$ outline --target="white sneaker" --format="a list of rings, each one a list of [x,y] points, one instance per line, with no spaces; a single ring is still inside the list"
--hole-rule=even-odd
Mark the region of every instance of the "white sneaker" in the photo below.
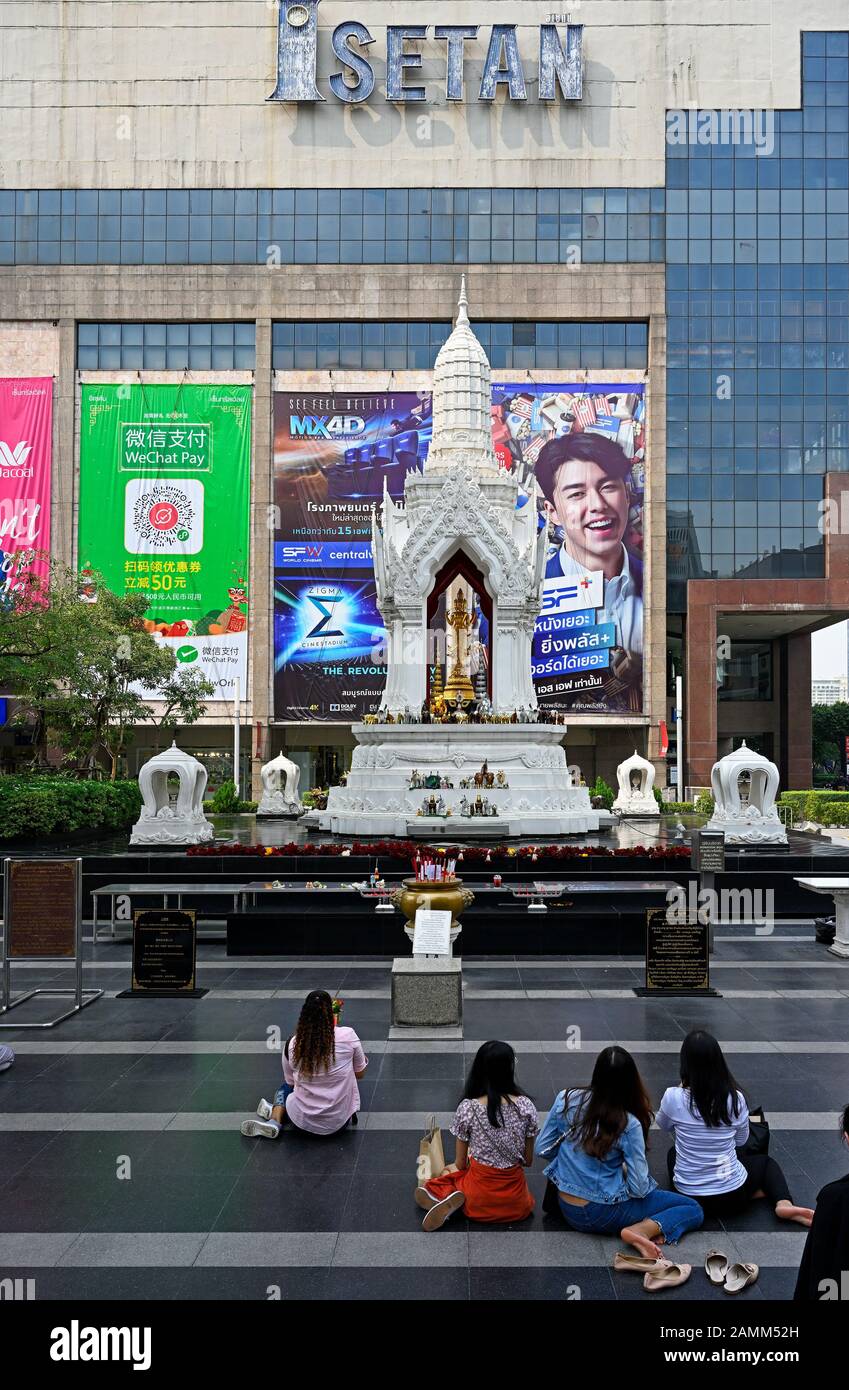
[[[464,1205],[466,1195],[461,1191],[455,1191],[445,1198],[435,1202],[434,1206],[428,1211],[422,1222],[422,1229],[429,1232],[437,1230],[448,1220],[450,1216]]]
[[[262,1137],[275,1140],[279,1135],[281,1127],[275,1120],[262,1121],[256,1120],[247,1120],[241,1124],[241,1134],[246,1137]]]
[[[256,1113],[261,1120],[271,1120],[273,1107],[270,1102],[263,1098],[257,1105]]]

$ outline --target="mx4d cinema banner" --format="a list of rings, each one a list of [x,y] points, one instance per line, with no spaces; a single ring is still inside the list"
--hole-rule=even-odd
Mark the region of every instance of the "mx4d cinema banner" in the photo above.
[[[606,715],[643,710],[643,520],[646,424],[643,385],[493,383],[492,394],[493,441],[500,464],[518,480],[518,507],[530,506],[536,479],[537,525],[547,533],[548,548],[542,608],[533,640],[532,673],[540,706],[552,711]],[[403,497],[404,479],[411,469],[426,470],[432,427],[432,400],[426,393],[280,393],[275,394],[275,497],[279,521],[275,541],[275,710],[277,718],[357,719],[380,708],[385,676],[382,620],[377,610],[370,536],[372,507],[379,504],[386,486],[395,501]]]
[[[357,720],[379,708],[385,682],[384,626],[377,607],[371,543],[371,508],[380,503],[385,484],[396,501],[402,499],[406,472],[424,466],[431,437],[431,395],[395,392],[347,394],[275,393],[274,487],[279,522],[275,538],[274,586],[275,712],[277,719]]]
[[[21,581],[25,568],[31,568],[42,580],[47,578],[50,544],[50,517],[53,379],[47,378],[0,378],[0,605]]]
[[[237,676],[246,691],[251,427],[251,387],[241,385],[87,384],[82,387],[80,459],[79,561],[81,569],[99,570],[114,592],[143,592],[148,599],[145,624],[186,668],[199,669],[214,684],[217,698],[233,698]]]

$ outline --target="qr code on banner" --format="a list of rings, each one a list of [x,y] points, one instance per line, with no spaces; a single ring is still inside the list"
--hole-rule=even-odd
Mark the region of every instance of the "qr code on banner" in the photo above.
[[[132,554],[197,554],[203,547],[204,487],[199,479],[161,480],[136,478],[127,483],[125,497],[125,549]]]

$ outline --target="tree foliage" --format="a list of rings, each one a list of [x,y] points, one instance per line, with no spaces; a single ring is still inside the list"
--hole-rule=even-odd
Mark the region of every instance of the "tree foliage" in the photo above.
[[[838,702],[832,705],[814,705],[812,709],[812,754],[814,762],[821,765],[828,761],[835,761],[842,771],[844,741],[849,732],[849,702]]]
[[[142,592],[118,595],[110,591],[99,574],[87,572],[83,582],[75,570],[52,563],[46,584],[31,575],[10,591],[0,618],[0,681],[19,701],[17,721],[33,725],[34,763],[45,765],[49,743],[57,744],[79,773],[92,776],[106,759],[113,780],[135,724],[151,721],[172,728],[178,723],[192,723],[205,712],[204,700],[215,688],[198,673],[179,673],[173,652],[145,630],[143,619],[148,600]],[[164,699],[159,708],[148,703],[155,695]]]

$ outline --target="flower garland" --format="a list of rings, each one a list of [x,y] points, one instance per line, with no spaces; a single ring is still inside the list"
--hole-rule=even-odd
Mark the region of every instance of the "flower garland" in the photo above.
[[[239,843],[191,846],[185,851],[192,856],[307,857],[333,858],[353,856],[408,861],[424,849],[433,855],[446,853],[446,846],[423,846],[421,842],[398,840],[354,841],[350,844],[326,843],[290,843],[280,846],[247,845]],[[473,846],[458,847],[458,869],[465,863],[483,863],[512,859],[538,861],[543,859],[570,860],[587,858],[624,859],[691,859],[689,846],[672,844],[610,849],[603,846],[581,846],[569,844],[504,846]]]

